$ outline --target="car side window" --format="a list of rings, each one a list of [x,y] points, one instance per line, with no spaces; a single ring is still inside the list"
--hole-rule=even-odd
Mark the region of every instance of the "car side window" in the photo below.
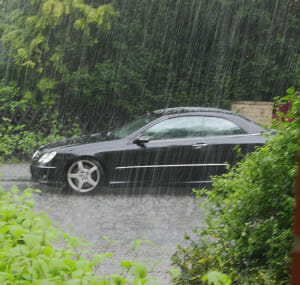
[[[192,137],[203,136],[204,118],[203,116],[188,116],[182,117],[171,118],[161,122],[151,127],[143,133],[143,136],[149,136],[153,140],[165,139],[178,138],[185,138]]]
[[[168,119],[158,123],[146,130],[143,134],[143,136],[148,136],[152,140],[179,138],[204,137],[207,136],[216,136],[227,135],[242,134],[246,133],[244,130],[232,122],[226,119],[217,117],[193,116],[186,116],[184,117],[177,117]]]
[[[246,132],[241,128],[232,122],[226,119],[217,117],[205,117],[204,127],[205,131],[204,132],[204,136],[215,136],[228,135],[241,134],[245,134]]]

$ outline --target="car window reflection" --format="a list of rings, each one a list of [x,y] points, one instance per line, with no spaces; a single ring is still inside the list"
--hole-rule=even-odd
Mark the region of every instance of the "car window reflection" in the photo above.
[[[160,115],[151,113],[143,116],[126,124],[120,128],[110,133],[110,135],[116,138],[124,138],[141,128],[159,117],[159,116]]]
[[[210,136],[218,136],[225,135],[242,134],[247,133],[234,123],[226,119],[216,117],[194,116],[187,116],[185,117],[181,117],[171,118],[161,122],[151,127],[143,133],[143,136],[148,136],[152,140],[183,138],[201,137]]]

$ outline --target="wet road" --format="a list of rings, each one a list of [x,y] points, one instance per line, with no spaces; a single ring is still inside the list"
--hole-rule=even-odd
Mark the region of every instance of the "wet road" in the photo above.
[[[160,260],[162,261],[149,273],[156,277],[158,282],[163,285],[171,284],[168,271],[171,267],[170,258],[174,252],[176,245],[185,243],[183,237],[186,232],[190,232],[195,227],[201,225],[202,215],[197,206],[197,202],[193,196],[188,194],[186,190],[182,193],[181,189],[145,189],[141,193],[141,189],[106,189],[105,193],[92,196],[84,196],[61,194],[58,188],[48,187],[42,187],[38,184],[32,184],[32,188],[40,188],[43,192],[35,194],[36,205],[35,209],[47,212],[57,225],[66,229],[74,235],[82,237],[95,244],[94,253],[106,252],[116,253],[112,260],[107,260],[101,268],[101,274],[111,273],[118,268],[121,260],[140,260],[150,267]],[[133,251],[132,246],[134,241],[143,237],[152,241],[156,246],[144,244]],[[5,181],[0,182],[5,189],[9,189],[12,185],[16,185],[21,189],[26,188],[26,183]],[[104,240],[102,236],[106,236],[113,240],[118,240],[118,242],[110,243]]]

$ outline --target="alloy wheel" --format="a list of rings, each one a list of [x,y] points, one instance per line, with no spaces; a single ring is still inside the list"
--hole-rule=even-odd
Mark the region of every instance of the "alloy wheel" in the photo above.
[[[96,163],[96,162],[89,160],[80,160],[73,163],[68,170],[67,175],[67,181],[70,188],[77,192],[82,193],[90,192],[91,191],[95,189],[99,183],[100,179],[100,172],[99,168]]]

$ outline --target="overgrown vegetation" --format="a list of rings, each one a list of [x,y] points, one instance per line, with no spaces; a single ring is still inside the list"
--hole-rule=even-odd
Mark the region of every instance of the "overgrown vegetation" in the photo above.
[[[113,254],[108,253],[98,254],[91,254],[85,250],[88,244],[87,242],[63,232],[52,226],[52,222],[43,212],[37,213],[32,210],[35,203],[32,197],[34,189],[27,189],[22,193],[14,186],[11,191],[4,191],[0,185],[0,283],[4,285],[24,284],[73,284],[88,284],[117,285],[121,284],[154,285],[158,283],[151,278],[147,276],[147,269],[143,264],[137,261],[121,261],[121,266],[119,271],[106,277],[95,273],[101,266],[101,262],[108,258],[112,258]],[[62,248],[53,245],[58,241],[66,245]],[[139,244],[143,242],[139,240]]]
[[[12,137],[18,132],[29,131],[38,136],[39,131],[44,139],[49,135],[71,135],[70,121],[77,123],[83,133],[106,131],[110,128],[149,110],[183,105],[223,107],[228,108],[231,100],[249,99],[271,101],[274,96],[280,96],[288,86],[294,85],[296,80],[295,74],[299,64],[299,45],[300,21],[299,16],[300,2],[293,0],[272,1],[184,0],[95,0],[12,0],[0,2],[0,34],[1,40],[0,65],[0,95],[13,92],[5,100],[7,108],[0,110],[0,124],[2,128],[8,121],[3,122],[2,117],[10,120]],[[13,155],[29,150],[16,149]]]
[[[174,284],[201,284],[201,278],[209,270],[216,270],[226,274],[238,284],[289,284],[289,258],[294,239],[293,238],[292,228],[294,213],[294,206],[296,163],[296,155],[299,148],[300,120],[300,94],[291,88],[288,93],[279,103],[289,100],[293,100],[293,109],[286,114],[281,114],[280,120],[275,123],[277,134],[268,140],[266,144],[247,156],[226,174],[213,178],[213,189],[209,191],[205,190],[197,191],[197,196],[201,198],[200,206],[206,208],[206,226],[204,230],[195,230],[198,238],[190,241],[190,246],[186,247],[179,246],[177,252],[172,258],[173,262],[180,270],[180,275],[174,280]]]
[[[71,118],[63,124],[58,121],[59,114],[53,105],[51,113],[46,112],[47,108],[41,106],[34,108],[25,100],[19,100],[19,88],[10,84],[5,86],[0,82],[0,113],[3,115],[0,119],[0,158],[6,160],[11,158],[24,159],[28,159],[37,147],[43,144],[63,139],[66,137],[82,134],[78,124],[74,123]]]

